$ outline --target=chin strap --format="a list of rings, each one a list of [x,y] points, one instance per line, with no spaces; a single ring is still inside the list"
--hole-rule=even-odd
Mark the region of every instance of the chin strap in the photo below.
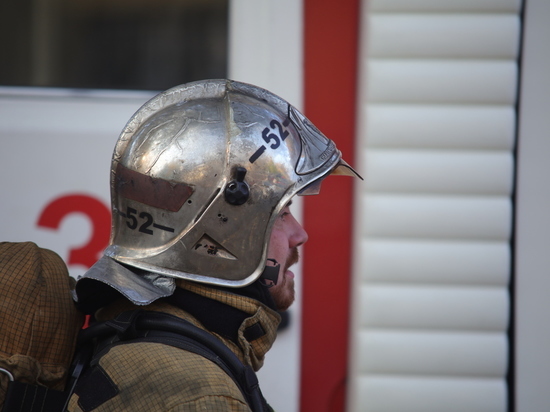
[[[277,284],[279,273],[280,268],[280,264],[274,259],[266,259],[274,264],[271,267],[266,265],[259,279],[261,284],[266,287],[269,288]]]

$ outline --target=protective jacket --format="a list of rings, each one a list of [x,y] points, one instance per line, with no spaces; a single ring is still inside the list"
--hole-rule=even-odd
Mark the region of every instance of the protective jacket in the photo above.
[[[217,365],[203,356],[164,344],[147,342],[124,344],[112,347],[100,358],[98,367],[81,378],[75,392],[70,401],[68,411],[108,411],[251,411],[243,395],[231,377]],[[140,309],[165,313],[184,319],[198,327],[211,333],[223,342],[244,364],[249,365],[256,371],[263,365],[264,356],[274,342],[280,318],[279,314],[265,304],[254,298],[234,293],[230,290],[178,280],[176,289],[173,295],[158,300]],[[124,312],[134,310],[138,307],[126,299],[122,298],[112,304],[99,310],[96,315],[97,320],[108,320]]]

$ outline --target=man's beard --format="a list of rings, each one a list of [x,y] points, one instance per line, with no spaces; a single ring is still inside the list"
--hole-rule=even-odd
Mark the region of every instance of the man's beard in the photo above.
[[[294,279],[290,278],[285,275],[290,266],[291,266],[299,261],[299,253],[297,248],[292,248],[289,256],[282,269],[282,274],[278,284],[269,289],[275,303],[277,310],[282,311],[286,311],[295,300]]]

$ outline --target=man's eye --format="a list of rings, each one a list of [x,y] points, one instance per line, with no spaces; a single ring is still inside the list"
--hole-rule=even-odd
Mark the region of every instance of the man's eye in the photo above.
[[[280,213],[279,217],[280,217],[283,221],[286,216],[291,215],[290,207],[290,203],[284,207]]]

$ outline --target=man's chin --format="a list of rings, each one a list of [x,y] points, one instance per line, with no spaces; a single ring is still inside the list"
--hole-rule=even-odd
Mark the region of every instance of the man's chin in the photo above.
[[[295,299],[294,281],[291,279],[282,284],[280,289],[276,286],[270,289],[271,294],[276,306],[278,311],[285,311],[291,306]]]

